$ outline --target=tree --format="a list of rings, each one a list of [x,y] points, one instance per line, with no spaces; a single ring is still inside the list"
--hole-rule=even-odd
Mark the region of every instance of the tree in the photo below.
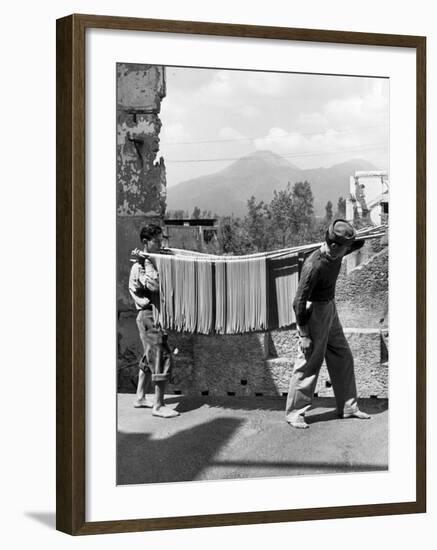
[[[184,217],[184,210],[180,209],[176,209],[178,210],[168,210],[165,215],[165,218],[168,219],[183,219]]]
[[[191,218],[194,219],[200,219],[201,210],[200,209],[198,206],[195,206],[192,213]]]
[[[292,194],[293,210],[292,221],[293,233],[297,234],[298,233],[305,234],[313,223],[314,215],[313,196],[310,183],[306,180],[303,182],[296,182],[293,187]]]
[[[287,189],[278,191],[274,190],[272,202],[271,200],[269,207],[271,215],[271,226],[274,237],[274,245],[284,247],[291,242],[292,234],[292,221],[294,213],[291,184],[288,182]]]
[[[244,254],[251,250],[251,247],[241,219],[233,216],[225,216],[218,219],[218,234],[217,236],[220,253],[230,255],[239,255]]]
[[[343,197],[339,197],[338,200],[337,206],[337,210],[335,216],[335,218],[340,218],[344,219],[346,216],[346,201]]]
[[[218,218],[219,222],[218,238],[221,254],[246,254],[251,252],[271,250],[277,248],[283,248],[322,240],[326,229],[326,221],[316,219],[314,215],[313,196],[309,181],[296,182],[292,187],[290,181],[285,189],[273,191],[273,198],[269,204],[259,201],[253,195],[247,202],[247,213],[243,220],[230,216]],[[332,203],[330,203],[331,214],[332,218]]]
[[[306,181],[295,183],[292,188],[290,182],[284,190],[274,190],[272,200],[268,205],[262,201],[258,202],[253,195],[247,202],[248,211],[243,224],[246,231],[248,241],[253,251],[263,251],[271,249],[303,244],[312,240],[314,230],[318,236],[320,232],[314,216],[313,197],[310,183]]]
[[[325,210],[325,220],[326,224],[330,224],[332,222],[333,216],[333,205],[331,201],[329,201],[326,203]]]
[[[244,225],[247,232],[248,238],[255,251],[264,251],[268,249],[271,238],[270,232],[271,216],[268,206],[263,201],[257,202],[255,197],[253,195],[247,202],[248,212],[244,220]]]
[[[313,225],[311,229],[309,238],[304,242],[315,242],[324,241],[327,228],[327,224],[325,219],[315,219]]]

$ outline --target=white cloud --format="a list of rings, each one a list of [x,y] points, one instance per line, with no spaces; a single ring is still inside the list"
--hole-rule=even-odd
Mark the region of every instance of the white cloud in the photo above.
[[[254,145],[256,149],[263,150],[270,150],[279,154],[286,154],[300,149],[306,145],[304,136],[294,132],[290,133],[281,128],[275,127],[270,129],[265,137],[254,140]]]
[[[185,141],[190,139],[190,134],[182,123],[179,122],[177,123],[163,125],[160,135],[161,142],[166,142],[168,143]]]
[[[225,139],[234,139],[238,140],[247,138],[246,137],[246,136],[242,134],[242,133],[231,127],[224,127],[219,130],[218,134],[220,138]]]
[[[388,107],[388,81],[376,80],[370,90],[365,94],[358,94],[347,98],[331,100],[321,106],[321,111],[307,115],[307,120],[311,121],[311,116],[314,119],[318,118],[330,127],[341,128],[347,127],[351,128],[356,127],[358,131],[360,127],[380,124],[382,126],[387,123]],[[305,123],[305,116],[300,120]]]
[[[301,159],[312,156],[316,159],[333,155],[333,164],[336,160],[335,155],[343,152],[347,155],[349,151],[355,156],[360,153],[360,148],[366,149],[369,144],[362,136],[345,132],[341,132],[331,129],[316,134],[308,135],[297,132],[288,132],[281,128],[276,127],[270,129],[265,137],[258,139],[254,141],[255,148],[261,150],[270,150],[276,153],[289,158],[296,158],[297,162]]]
[[[303,112],[298,114],[297,121],[297,126],[300,128],[304,128],[306,132],[319,131],[324,128],[329,127],[329,121],[327,117],[323,114],[319,112],[315,112],[307,113]]]
[[[227,101],[232,94],[233,90],[233,86],[230,77],[229,71],[214,71],[211,80],[206,84],[197,90],[196,97],[206,102],[217,102],[222,103],[223,101]]]
[[[211,80],[199,88],[196,93],[196,99],[204,104],[208,104],[222,106],[226,105],[227,108],[237,110],[246,117],[257,116],[260,112],[258,106],[253,105],[259,102],[266,101],[266,97],[280,97],[286,95],[288,91],[292,92],[292,81],[289,75],[267,73],[265,72],[257,72],[222,70],[212,72]]]
[[[182,120],[185,115],[186,115],[188,106],[187,103],[183,97],[179,92],[175,92],[169,97],[165,97],[162,102],[161,107],[161,111],[160,116],[161,120],[168,120],[173,122]]]
[[[236,108],[237,112],[247,118],[254,118],[260,116],[261,112],[260,110],[252,105],[249,104],[245,104],[241,106]]]
[[[245,77],[242,81],[243,87],[250,91],[262,96],[282,96],[290,86],[290,79],[288,75],[267,73],[265,72],[259,72],[257,73],[245,73]]]

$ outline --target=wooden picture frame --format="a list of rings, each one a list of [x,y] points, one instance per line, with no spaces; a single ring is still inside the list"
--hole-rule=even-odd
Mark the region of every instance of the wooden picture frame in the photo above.
[[[412,36],[225,24],[86,15],[71,15],[57,21],[57,244],[57,530],[74,535],[280,522],[415,513],[426,511],[426,263],[426,38],[418,36]],[[410,502],[269,511],[90,522],[86,522],[85,473],[85,439],[86,417],[85,382],[85,315],[86,311],[85,274],[86,241],[85,222],[85,167],[86,161],[85,136],[85,31],[90,28],[235,37],[392,47],[413,49],[416,53],[416,123],[417,258],[416,263],[417,284],[416,295],[417,313],[416,364],[416,499]]]

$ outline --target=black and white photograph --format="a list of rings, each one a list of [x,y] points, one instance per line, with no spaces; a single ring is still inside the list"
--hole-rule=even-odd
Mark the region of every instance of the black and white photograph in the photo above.
[[[113,345],[117,358],[117,485],[229,480],[388,471],[389,465],[389,238],[389,78],[362,76],[278,72],[147,64],[143,63],[118,62],[116,66],[117,105],[116,176],[108,185],[116,185],[117,291],[117,341]]]
[[[436,141],[437,33],[432,3],[419,0],[407,7],[396,2],[352,3],[345,0],[300,2],[186,1],[135,2],[59,1],[55,3],[7,2],[3,10],[3,235],[2,306],[5,341],[3,362],[6,388],[2,396],[2,547],[8,550],[37,547],[46,550],[118,549],[125,545],[181,550],[265,550],[272,545],[337,550],[340,545],[408,550],[435,536],[437,439],[433,437],[437,403],[432,393],[437,381],[437,314],[437,248],[429,235],[437,234],[437,185]]]

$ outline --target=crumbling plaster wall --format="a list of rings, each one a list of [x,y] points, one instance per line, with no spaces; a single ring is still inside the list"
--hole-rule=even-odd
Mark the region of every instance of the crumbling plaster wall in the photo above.
[[[144,223],[156,222],[160,223],[165,213],[166,187],[166,176],[164,159],[157,159],[161,126],[159,115],[162,101],[166,94],[165,67],[152,65],[117,63],[117,70],[117,241],[117,298],[119,311],[132,310],[132,303],[128,294],[129,260],[131,248],[140,247],[139,232]]]
[[[159,149],[159,136],[161,125],[159,115],[161,103],[166,94],[165,77],[165,68],[160,66],[129,64],[118,63],[117,68],[117,215],[143,215],[149,217],[163,217],[165,210],[166,177],[163,157],[156,161],[156,156]]]

